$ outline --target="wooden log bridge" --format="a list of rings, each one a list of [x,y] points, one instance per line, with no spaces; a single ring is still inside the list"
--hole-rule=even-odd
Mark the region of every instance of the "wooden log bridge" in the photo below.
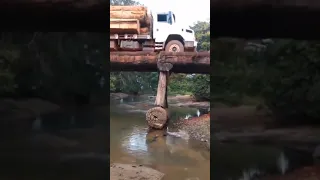
[[[158,53],[154,52],[110,52],[110,61],[111,71],[128,71],[151,72],[155,72],[159,70],[157,66],[158,62],[169,63],[173,65],[172,69],[170,69],[171,72],[180,73],[189,73],[210,74],[210,52],[181,52],[177,53],[167,52],[162,52]]]
[[[182,73],[210,73],[210,52],[199,52],[201,53],[193,52],[172,53],[167,52],[155,53],[122,53],[116,52],[118,53],[112,53],[110,59],[112,67],[111,66],[112,70],[124,70],[119,67],[122,63],[124,67],[127,66],[127,70],[152,71],[159,71],[159,78],[158,83],[157,94],[155,102],[155,107],[148,110],[146,114],[146,120],[150,129],[164,129],[168,123],[169,118],[167,96],[167,88],[170,74],[169,71],[177,72]]]

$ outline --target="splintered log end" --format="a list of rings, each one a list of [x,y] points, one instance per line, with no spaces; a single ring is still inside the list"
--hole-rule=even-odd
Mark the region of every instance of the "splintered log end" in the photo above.
[[[168,119],[168,114],[167,110],[161,107],[155,107],[150,109],[149,109],[146,114],[146,120],[148,124],[148,126],[152,128],[153,129],[163,129],[167,123],[169,118]]]
[[[158,69],[161,71],[169,72],[172,68],[174,66],[170,63],[164,63],[158,62],[157,65]]]

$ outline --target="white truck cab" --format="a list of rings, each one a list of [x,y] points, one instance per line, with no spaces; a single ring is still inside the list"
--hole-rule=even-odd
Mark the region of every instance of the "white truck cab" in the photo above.
[[[192,30],[188,27],[180,26],[180,25],[176,23],[176,18],[175,14],[171,11],[167,11],[169,12],[161,12],[151,13],[153,17],[153,38],[155,41],[155,50],[164,50],[168,52],[178,52],[191,51],[195,51],[197,46],[197,42],[195,38],[195,34],[193,30]]]

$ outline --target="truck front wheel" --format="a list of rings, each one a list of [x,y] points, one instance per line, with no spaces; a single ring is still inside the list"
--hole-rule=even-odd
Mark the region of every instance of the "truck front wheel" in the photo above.
[[[184,47],[182,43],[180,41],[176,40],[171,40],[173,41],[169,41],[166,46],[165,49],[166,52],[184,52]]]

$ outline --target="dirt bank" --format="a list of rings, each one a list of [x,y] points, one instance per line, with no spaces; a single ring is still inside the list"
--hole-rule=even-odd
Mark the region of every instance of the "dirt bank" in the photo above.
[[[210,150],[210,112],[209,114],[205,114],[200,116],[182,120],[177,123],[177,126],[179,126],[179,128],[187,132],[191,138],[198,140],[205,143],[205,144]]]
[[[299,169],[296,170],[290,173],[283,175],[272,176],[268,176],[260,179],[263,180],[319,180],[320,178],[320,166],[314,166],[310,167],[306,167]]]
[[[218,141],[227,143],[231,142],[236,143],[265,144],[277,145],[282,147],[286,147],[313,152],[316,146],[320,144],[320,128],[318,127],[303,126],[299,127],[285,128],[268,127],[269,124],[275,120],[268,115],[267,111],[263,110],[257,110],[257,108],[253,106],[239,106],[241,107],[227,108],[229,107],[219,108],[212,108],[211,113],[213,126],[212,127],[214,133],[213,138]]]
[[[110,166],[110,180],[123,180],[121,179],[141,180],[145,179],[146,180],[148,179],[153,180],[159,180],[163,179],[164,175],[164,174],[158,171],[151,168],[140,165],[134,164],[123,164],[115,163],[111,165]]]

